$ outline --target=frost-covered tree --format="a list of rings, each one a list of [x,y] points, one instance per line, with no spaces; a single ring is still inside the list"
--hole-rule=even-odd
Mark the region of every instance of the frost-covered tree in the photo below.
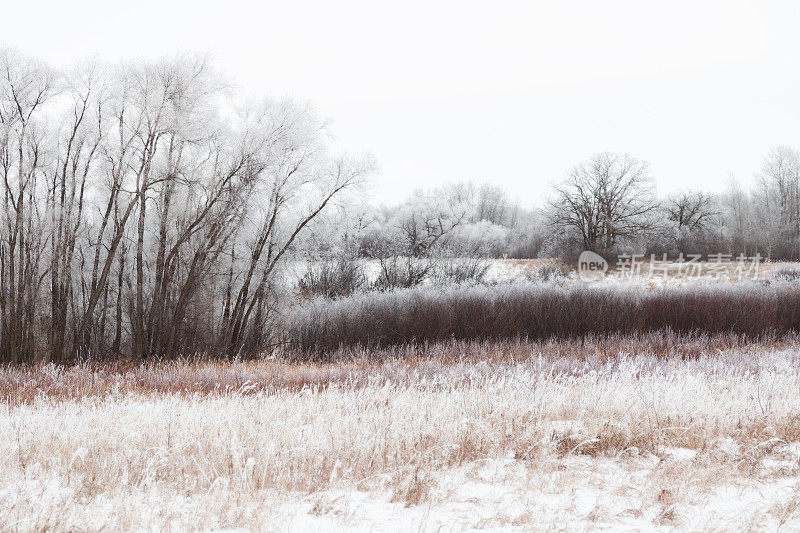
[[[575,235],[578,241],[571,243],[588,250],[609,251],[620,245],[637,238],[641,238],[655,227],[653,216],[659,206],[654,194],[654,185],[647,164],[626,154],[622,155],[605,152],[598,154],[574,167],[564,181],[554,187],[554,196],[550,201],[548,213],[550,225],[554,230]]]
[[[4,361],[19,362],[102,356],[165,357],[202,352],[224,355],[254,355],[269,342],[277,273],[295,244],[315,220],[340,204],[368,178],[375,166],[369,158],[333,157],[326,149],[326,128],[310,107],[287,100],[240,101],[203,57],[181,56],[153,62],[127,62],[118,66],[84,65],[63,73],[6,49],[0,53],[0,184],[3,200],[0,240],[0,352]]]

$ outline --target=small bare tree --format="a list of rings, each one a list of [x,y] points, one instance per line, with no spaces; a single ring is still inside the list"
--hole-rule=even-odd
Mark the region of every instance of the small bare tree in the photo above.
[[[460,226],[467,218],[468,212],[464,204],[454,204],[442,195],[429,194],[419,190],[399,206],[384,213],[386,218],[368,237],[365,253],[380,262],[380,271],[375,286],[380,289],[387,289],[397,287],[410,287],[420,283],[432,274],[437,265],[444,257],[447,246],[454,229]]]
[[[679,231],[685,230],[692,231],[702,231],[707,229],[713,216],[718,213],[714,210],[714,198],[710,195],[697,191],[684,191],[668,196],[664,203],[664,208],[667,214],[668,219],[675,224]]]

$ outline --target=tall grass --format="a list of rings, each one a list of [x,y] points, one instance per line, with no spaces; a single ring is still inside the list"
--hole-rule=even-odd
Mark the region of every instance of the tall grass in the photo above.
[[[593,336],[569,340],[528,341],[517,339],[490,342],[476,341],[452,341],[423,346],[403,345],[376,350],[357,347],[344,347],[328,355],[329,363],[260,360],[224,361],[215,358],[174,360],[165,362],[143,361],[86,362],[71,367],[53,364],[26,366],[10,365],[0,366],[0,404],[9,405],[31,404],[42,396],[54,401],[76,401],[91,398],[104,398],[120,394],[165,394],[219,396],[234,394],[245,395],[301,390],[308,387],[328,387],[333,385],[364,386],[377,374],[387,374],[387,368],[393,366],[392,380],[407,383],[406,365],[448,365],[517,362],[543,358],[569,365],[619,358],[623,354],[636,354],[657,359],[692,360],[702,355],[734,350],[743,354],[783,349],[800,344],[800,337],[793,335],[778,337],[755,343],[737,335],[654,334]]]
[[[800,330],[800,286],[785,281],[768,284],[702,284],[680,287],[563,287],[533,283],[518,283],[494,286],[463,286],[447,288],[419,288],[356,296],[336,301],[318,299],[294,313],[286,326],[286,341],[299,353],[315,357],[343,348],[358,346],[371,349],[410,344],[415,345],[451,340],[495,340],[521,338],[533,340],[581,338],[588,335],[641,334],[657,331],[711,334],[727,333],[752,337],[779,335]]]
[[[577,473],[593,469],[584,462],[598,457],[598,469],[612,461],[622,467],[655,454],[663,460],[626,505],[643,511],[647,520],[661,519],[659,498],[667,488],[683,501],[700,500],[738,480],[797,480],[797,455],[787,455],[786,470],[776,461],[800,439],[800,354],[792,349],[757,353],[733,351],[708,353],[689,359],[628,355],[606,358],[531,357],[522,360],[444,365],[434,358],[423,361],[388,361],[374,366],[365,378],[300,388],[252,391],[246,386],[221,394],[163,392],[157,380],[152,390],[121,387],[106,394],[65,400],[44,391],[28,402],[0,402],[0,529],[27,531],[184,530],[235,528],[288,530],[313,528],[307,522],[291,523],[292,517],[310,512],[319,491],[337,489],[388,496],[428,510],[425,482],[455,467],[509,458],[524,467],[534,481],[521,486],[521,495],[537,496],[548,489],[567,495],[583,486]],[[213,377],[268,375],[276,369],[270,362],[249,362],[232,366],[171,363],[163,369],[166,377],[182,376],[189,383]],[[110,378],[88,368],[63,369],[43,367],[41,379],[68,385],[82,379],[87,386]],[[144,366],[121,372],[120,383],[157,379],[158,366]],[[687,448],[697,454],[693,462],[670,462],[668,449]],[[20,368],[0,369],[0,380],[14,380]],[[521,510],[508,521],[520,519],[523,529],[531,529]],[[630,492],[602,491],[615,500]],[[774,520],[762,504],[760,518]],[[285,497],[293,505],[288,509],[278,506]],[[358,524],[366,529],[379,515]],[[435,523],[421,529],[440,530]],[[354,506],[365,502],[354,495]],[[621,519],[609,511],[609,521]]]

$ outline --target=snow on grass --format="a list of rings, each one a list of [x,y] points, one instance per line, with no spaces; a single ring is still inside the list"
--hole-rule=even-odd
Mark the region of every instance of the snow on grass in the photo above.
[[[571,360],[530,355],[512,359],[442,363],[432,360],[342,364],[347,377],[302,387],[215,390],[209,393],[148,390],[146,381],[97,394],[18,396],[6,386],[0,419],[0,523],[11,530],[196,529],[318,530],[323,531],[612,529],[647,530],[767,530],[800,528],[800,350],[789,348],[759,352],[730,350],[684,359],[625,354]],[[57,380],[85,371],[87,383],[99,379],[90,368],[48,372]],[[285,372],[277,362],[246,365],[237,371]],[[209,372],[211,367],[185,366],[184,373]]]

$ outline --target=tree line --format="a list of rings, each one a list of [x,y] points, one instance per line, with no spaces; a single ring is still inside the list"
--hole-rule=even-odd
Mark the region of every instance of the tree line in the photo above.
[[[800,259],[800,150],[781,145],[768,151],[749,191],[731,178],[725,190],[715,194],[699,190],[684,190],[659,197],[648,164],[628,154],[599,153],[578,164],[553,186],[543,205],[522,207],[498,185],[460,182],[428,190],[419,190],[398,205],[375,207],[349,214],[349,222],[343,225],[359,243],[347,249],[367,258],[435,256],[528,258],[559,257],[570,263],[584,250],[591,250],[610,257],[623,252],[674,258],[680,256],[722,254],[756,256],[775,261]]]
[[[127,62],[118,65],[86,64],[64,72],[10,50],[0,50],[0,173],[2,192],[0,248],[0,360],[13,363],[72,360],[109,354],[138,357],[173,357],[179,354],[252,354],[264,347],[275,301],[273,287],[281,263],[305,228],[355,190],[374,170],[369,158],[333,157],[326,148],[326,127],[309,106],[286,100],[249,101],[238,96],[202,57],[181,57],[153,62]]]
[[[335,285],[363,283],[355,262],[369,257],[380,266],[374,289],[415,286],[431,276],[455,282],[480,278],[485,258],[575,257],[584,248],[603,253],[741,253],[775,259],[800,259],[800,152],[783,146],[769,152],[751,192],[734,183],[720,195],[690,190],[659,199],[647,164],[628,155],[601,153],[577,165],[554,188],[546,205],[522,206],[496,185],[464,182],[415,193],[398,205],[376,207],[357,202],[376,167],[370,157],[339,156],[328,150],[328,128],[309,105],[287,100],[246,98],[228,84],[204,57],[182,56],[156,61],[129,61],[118,64],[88,63],[63,71],[11,50],[0,49],[0,352],[0,361],[13,363],[58,362],[97,357],[163,358],[199,354],[228,357],[257,355],[271,346],[276,319],[287,304],[281,297],[289,258],[311,265],[300,285],[331,296],[342,295]],[[334,271],[312,270],[334,259]]]
[[[628,155],[601,153],[576,166],[564,182],[555,187],[554,195],[547,208],[551,228],[560,231],[561,235],[552,239],[572,251],[578,248],[609,254],[631,252],[674,257],[680,254],[722,254],[754,256],[758,254],[766,260],[800,260],[800,151],[786,146],[772,148],[766,155],[751,189],[747,191],[731,177],[727,189],[716,194],[695,190],[685,190],[660,198],[656,195],[653,180],[647,164]]]

